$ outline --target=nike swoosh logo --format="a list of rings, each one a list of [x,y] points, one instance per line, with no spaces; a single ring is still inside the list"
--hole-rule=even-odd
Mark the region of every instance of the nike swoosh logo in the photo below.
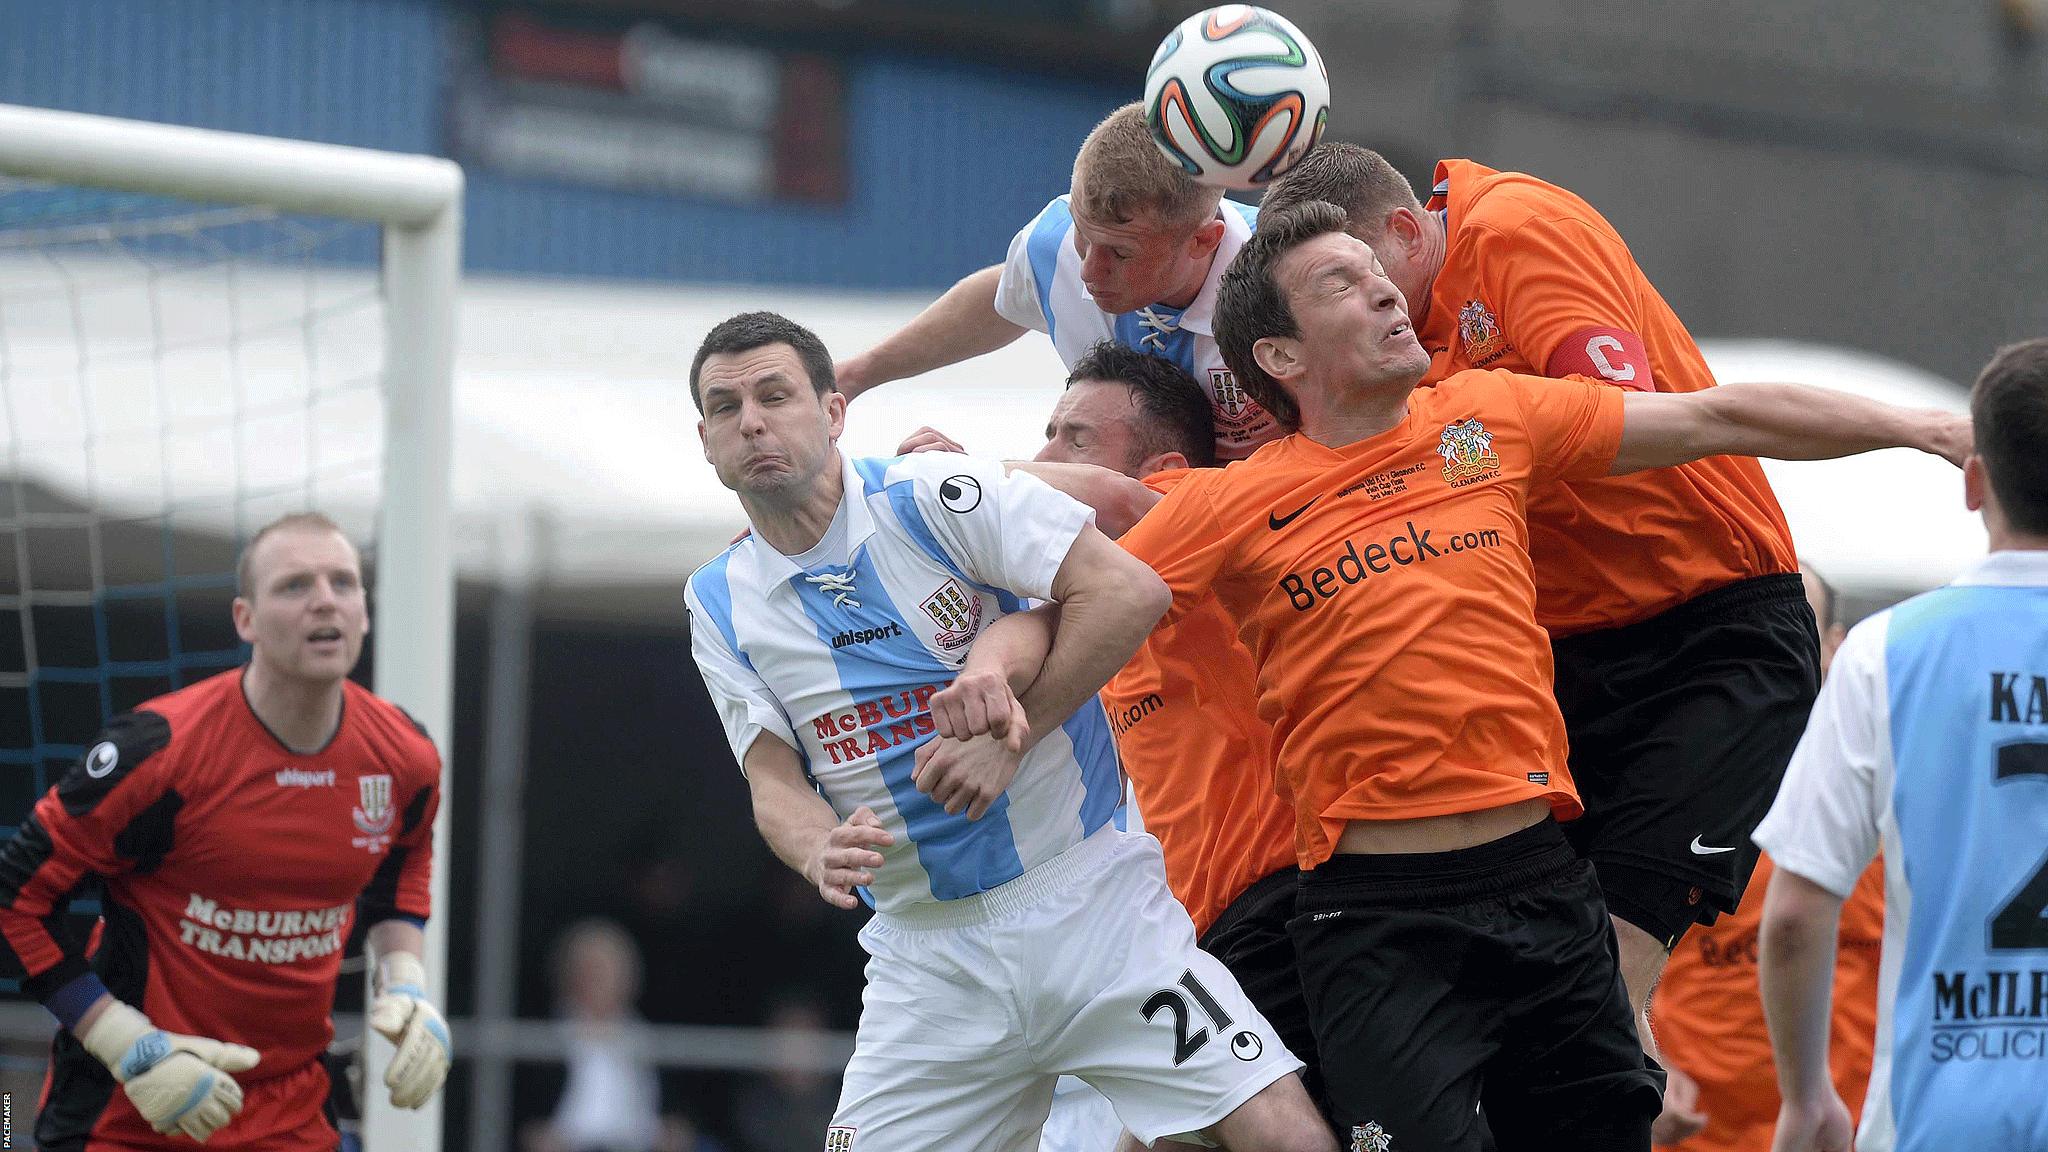
[[[1321,497],[1317,496],[1293,512],[1283,517],[1269,513],[1269,529],[1276,531],[1281,530],[1301,515]]]
[[[1717,847],[1703,845],[1700,836],[1695,836],[1689,846],[1691,853],[1698,855],[1711,855],[1735,851],[1740,846]]]

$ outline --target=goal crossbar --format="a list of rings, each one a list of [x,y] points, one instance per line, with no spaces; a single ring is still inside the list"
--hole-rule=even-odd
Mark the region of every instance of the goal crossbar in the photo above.
[[[379,222],[399,227],[425,227],[459,204],[464,183],[460,166],[441,158],[119,119],[88,114],[0,105],[0,172],[82,185],[208,201],[267,205],[284,211]]]

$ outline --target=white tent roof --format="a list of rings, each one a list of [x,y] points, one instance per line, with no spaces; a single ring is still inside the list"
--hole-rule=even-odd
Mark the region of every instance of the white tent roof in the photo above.
[[[1873,593],[1916,592],[1949,581],[1989,546],[1980,517],[1964,508],[1961,471],[1936,457],[1908,449],[1893,449],[1840,460],[1816,462],[1764,461],[1764,468],[1783,507],[1800,555],[1844,591]],[[1839,348],[1767,340],[1707,340],[1701,344],[1718,381],[1788,381],[1848,391],[1903,406],[1967,411],[1967,390],[1937,376],[1891,360]]]
[[[460,313],[454,482],[457,563],[466,577],[492,579],[517,562],[553,586],[675,584],[742,527],[738,504],[701,457],[686,382],[689,359],[703,331],[736,311],[770,307],[812,327],[840,355],[864,349],[911,318],[929,298],[827,294],[770,288],[692,288],[470,278]],[[0,428],[0,446],[15,444],[25,476],[108,509],[150,510],[174,488],[187,525],[227,528],[236,479],[220,458],[233,447],[215,428],[146,452],[117,447],[123,434],[157,443],[161,427],[229,402],[213,395],[222,366],[200,354],[148,352],[149,315],[139,292],[129,304],[106,304],[91,325],[90,412],[80,406],[77,323],[68,309],[11,307],[1,337],[15,428]],[[1768,466],[1803,553],[1847,589],[1911,589],[1945,581],[1984,547],[1981,527],[1963,510],[1956,470],[1913,452],[1886,452],[1848,462]],[[1064,373],[1047,340],[1030,333],[1007,349],[873,393],[852,405],[844,446],[855,454],[885,454],[918,425],[937,425],[978,454],[1026,457],[1035,451]],[[290,402],[307,356],[287,322],[278,341],[244,340],[238,354],[245,405],[267,413],[241,435],[242,490],[303,471],[309,444],[317,440],[324,467],[374,454],[379,410],[370,398],[341,397],[312,409]],[[1960,408],[1963,390],[1912,368],[1843,350],[1772,342],[1714,341],[1705,346],[1721,380],[1786,379],[1857,391],[1896,402]],[[367,524],[375,470],[343,467],[322,479],[316,500],[351,523]],[[283,318],[307,295],[297,277],[264,289],[263,273],[243,272],[240,294],[277,302]],[[179,307],[195,315],[221,311],[210,284],[185,284],[176,290]],[[157,412],[155,364],[179,368],[170,413]],[[321,273],[322,294],[367,292],[367,275]],[[332,377],[340,353],[323,345],[321,370]],[[90,454],[81,447],[89,432],[101,446]]]

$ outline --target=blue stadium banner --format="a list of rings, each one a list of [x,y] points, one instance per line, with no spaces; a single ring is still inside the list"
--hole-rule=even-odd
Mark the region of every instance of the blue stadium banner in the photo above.
[[[451,119],[451,154],[466,164],[505,175],[539,177],[586,185],[753,203],[781,201],[837,205],[847,193],[843,67],[830,55],[780,50],[678,31],[660,21],[596,15],[570,17],[537,7],[495,6],[479,15],[467,40],[467,59],[456,79]]]

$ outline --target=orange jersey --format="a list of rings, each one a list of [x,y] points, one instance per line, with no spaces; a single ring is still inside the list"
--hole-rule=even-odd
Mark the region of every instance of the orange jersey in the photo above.
[[[1141,649],[1101,693],[1145,830],[1160,840],[1170,887],[1192,917],[1198,937],[1253,883],[1294,863],[1293,807],[1275,792],[1271,730],[1254,714],[1255,669],[1229,618],[1213,597],[1155,630]]]
[[[1621,393],[1592,384],[1474,371],[1414,393],[1401,424],[1365,440],[1334,449],[1297,434],[1268,444],[1246,461],[1190,474],[1123,538],[1124,546],[1156,569],[1175,594],[1169,621],[1178,622],[1212,595],[1235,622],[1256,667],[1259,717],[1272,725],[1281,777],[1296,806],[1296,851],[1302,868],[1327,860],[1348,821],[1414,818],[1478,811],[1543,797],[1563,820],[1582,811],[1565,766],[1565,730],[1551,691],[1553,670],[1548,639],[1537,625],[1524,510],[1532,489],[1562,477],[1603,474],[1617,453],[1623,424]]]
[[[1758,935],[1772,863],[1763,856],[1737,911],[1706,927],[1696,927],[1679,942],[1659,982],[1651,1005],[1656,1038],[1671,1064],[1692,1076],[1700,1086],[1700,1106],[1710,1119],[1706,1129],[1675,1147],[1691,1152],[1768,1152],[1781,1102],[1758,983]],[[1882,859],[1866,869],[1843,907],[1839,938],[1830,1043],[1831,1075],[1852,1116],[1859,1113],[1872,1066],[1884,907]]]
[[[1576,374],[1635,390],[1690,393],[1715,384],[1703,357],[1676,315],[1646,278],[1619,235],[1597,211],[1572,193],[1523,174],[1496,172],[1469,160],[1445,160],[1438,164],[1431,211],[1446,211],[1447,251],[1418,334],[1433,359],[1426,386],[1476,366],[1553,377]],[[1537,582],[1539,622],[1555,636],[1613,627],[1652,616],[1716,587],[1753,576],[1798,571],[1788,525],[1756,460],[1723,455],[1685,465],[1550,487],[1532,500],[1528,515]]]

